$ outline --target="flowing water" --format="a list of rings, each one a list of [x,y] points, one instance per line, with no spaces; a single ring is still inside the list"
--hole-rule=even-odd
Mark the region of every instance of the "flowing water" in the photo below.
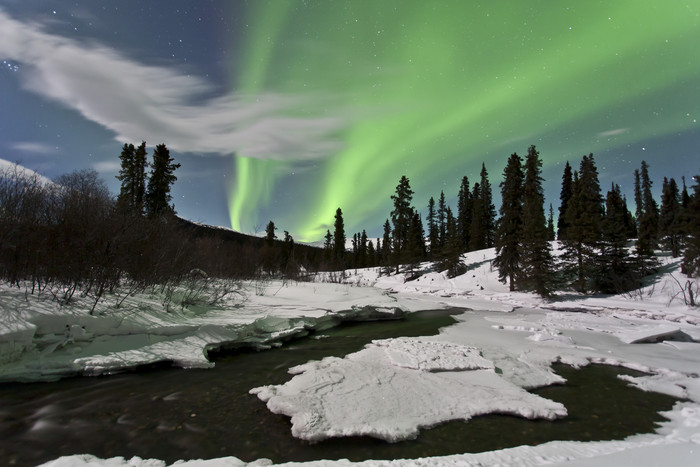
[[[633,373],[622,368],[593,365],[578,371],[560,364],[554,369],[568,380],[567,384],[532,391],[541,396],[564,403],[570,416],[558,421],[532,421],[512,416],[493,415],[478,417],[467,422],[450,422],[422,432],[418,439],[393,444],[366,437],[336,439],[310,444],[291,437],[289,418],[270,413],[262,402],[247,393],[251,388],[268,384],[280,384],[292,378],[286,371],[289,367],[328,356],[342,356],[356,351],[372,340],[392,337],[430,335],[453,322],[457,309],[412,314],[400,321],[343,324],[318,336],[296,340],[278,349],[261,352],[241,351],[211,355],[216,361],[216,368],[208,370],[186,370],[162,367],[143,368],[139,371],[114,376],[73,378],[53,383],[0,384],[0,461],[4,465],[34,465],[63,455],[88,453],[103,457],[123,456],[162,459],[170,463],[176,460],[236,456],[248,462],[265,456],[276,462],[347,458],[351,460],[408,458],[483,451],[556,440],[589,440],[620,439],[635,433],[653,431],[656,422],[664,419],[657,412],[670,409],[677,399],[631,388],[617,378],[618,373]]]

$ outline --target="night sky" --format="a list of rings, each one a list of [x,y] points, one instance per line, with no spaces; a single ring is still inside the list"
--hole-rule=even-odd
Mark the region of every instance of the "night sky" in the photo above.
[[[482,161],[487,165],[498,209],[498,184],[510,153],[526,154],[528,145],[536,144],[544,161],[545,194],[556,210],[564,163],[569,160],[576,169],[583,154],[594,153],[604,193],[614,180],[631,199],[633,172],[645,158],[658,194],[663,176],[686,177],[700,173],[700,5],[697,0],[466,1],[359,0],[355,1],[252,0],[248,1],[56,1],[0,0],[0,159],[19,163],[50,178],[78,169],[95,168],[117,194],[118,155],[124,142],[167,145],[180,167],[172,194],[176,210],[184,218],[248,232],[262,231],[269,220],[301,241],[317,241],[332,224],[336,207],[342,207],[348,233],[364,229],[376,236],[391,209],[390,197],[401,175],[407,174],[415,191],[414,204],[422,210],[442,189],[453,206],[462,175],[476,182]]]

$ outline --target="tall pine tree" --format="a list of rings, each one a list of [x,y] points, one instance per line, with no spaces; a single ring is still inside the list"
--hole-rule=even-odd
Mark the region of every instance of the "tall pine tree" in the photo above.
[[[619,293],[629,291],[639,284],[627,249],[628,211],[620,190],[619,185],[613,183],[611,190],[607,192],[605,213],[602,225],[602,233],[600,254],[598,258],[598,267],[595,276],[595,288],[601,293]]]
[[[334,222],[333,245],[333,259],[335,263],[335,267],[340,270],[345,269],[346,263],[346,236],[344,226],[344,221],[341,208],[337,208]]]
[[[520,275],[521,253],[520,241],[522,233],[522,202],[524,177],[521,158],[514,152],[509,158],[504,171],[504,178],[500,185],[501,189],[502,204],[500,210],[500,217],[496,239],[496,257],[493,264],[499,270],[499,280],[504,283],[508,280],[510,290],[514,291],[516,287],[516,281]]]
[[[470,185],[467,175],[462,178],[458,195],[458,200],[457,227],[460,243],[460,247],[461,251],[467,251],[469,247],[470,234],[472,214],[472,205],[470,189]]]
[[[534,291],[542,297],[548,297],[552,292],[555,277],[554,262],[551,252],[544,209],[544,198],[541,173],[542,162],[539,157],[539,153],[533,144],[528,150],[528,154],[525,161],[525,178],[523,186],[523,198],[522,211],[523,215],[521,245],[522,252],[521,259],[521,277],[520,284],[523,289]]]
[[[693,195],[689,198],[686,214],[688,218],[688,225],[686,245],[681,266],[681,271],[691,277],[696,277],[700,276],[700,175],[695,175],[695,183],[693,187]]]
[[[480,183],[476,182],[473,187],[472,197],[472,219],[469,237],[470,237],[469,250],[472,251],[480,250],[486,248],[486,238],[485,227],[486,229],[485,216],[486,216],[483,201],[481,197],[481,188]]]
[[[635,249],[638,258],[640,274],[644,277],[658,265],[654,255],[654,250],[658,244],[658,237],[659,215],[658,206],[653,197],[651,189],[652,183],[648,171],[648,164],[642,160],[639,176],[641,182],[639,195],[641,198],[641,211],[638,218],[638,235]],[[635,171],[635,201],[638,197],[636,183],[637,177]]]
[[[665,248],[671,251],[672,257],[676,258],[680,256],[682,247],[683,231],[683,225],[681,199],[680,193],[676,181],[672,178],[669,180],[664,176],[662,191],[662,195],[659,222],[659,237]]]
[[[483,220],[484,242],[487,248],[492,248],[495,244],[496,210],[493,202],[491,185],[489,180],[487,171],[483,162],[480,174],[480,196],[483,212]]]
[[[134,145],[125,143],[122,148],[120,156],[120,163],[121,167],[119,173],[116,177],[121,183],[120,191],[117,200],[117,206],[124,212],[135,212],[135,190],[136,178],[135,149]]]
[[[153,161],[151,165],[152,170],[149,178],[147,190],[145,197],[147,214],[151,217],[174,213],[173,208],[170,204],[172,197],[170,193],[172,184],[178,179],[173,173],[181,165],[173,163],[174,160],[170,157],[170,153],[165,144],[160,144],[156,146],[153,155]]]
[[[557,238],[563,241],[566,237],[566,232],[568,225],[566,221],[567,218],[566,213],[569,201],[573,194],[573,190],[572,186],[573,182],[572,168],[567,160],[562,178],[562,184],[560,194],[560,199],[559,214],[557,224]]]
[[[574,288],[583,294],[592,288],[591,280],[595,273],[601,232],[601,226],[604,208],[598,178],[598,174],[593,155],[583,157],[580,166],[579,173],[574,173],[574,180],[572,184],[572,196],[569,201],[566,213],[568,226],[566,236],[563,242],[565,251],[563,257],[566,263],[565,272],[572,276]]]
[[[433,197],[430,197],[428,205],[428,213],[427,217],[428,227],[428,233],[430,248],[430,255],[432,259],[436,259],[438,255],[439,251],[439,233],[437,223],[437,216],[435,208],[435,202]]]
[[[397,274],[399,271],[399,267],[404,258],[408,242],[408,234],[413,215],[414,210],[411,205],[413,190],[411,189],[409,180],[406,176],[402,176],[399,183],[396,188],[395,194],[391,196],[393,202],[394,208],[391,213],[391,218],[393,226],[393,251],[396,269]]]

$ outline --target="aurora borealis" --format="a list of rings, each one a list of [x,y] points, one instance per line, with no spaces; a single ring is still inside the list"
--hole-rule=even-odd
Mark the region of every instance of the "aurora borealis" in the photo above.
[[[389,198],[401,175],[407,175],[415,192],[414,203],[421,210],[444,189],[449,202],[456,195],[462,175],[474,181],[484,161],[496,193],[506,159],[513,152],[524,153],[529,145],[536,144],[544,160],[547,202],[557,206],[560,174],[566,159],[576,166],[582,155],[594,152],[604,188],[615,180],[629,193],[633,170],[646,158],[657,177],[689,175],[700,168],[700,135],[697,120],[700,110],[700,3],[693,1],[518,1],[506,2],[371,0],[343,1],[259,0],[247,2],[199,2],[187,21],[176,22],[189,2],[171,2],[137,12],[138,1],[121,4],[145,27],[113,30],[145,30],[127,44],[115,33],[92,38],[110,54],[113,49],[141,66],[149,43],[146,28],[156,17],[172,27],[170,44],[191,43],[186,78],[170,76],[183,66],[161,51],[145,55],[160,57],[142,76],[164,75],[156,85],[173,87],[166,97],[146,92],[132,104],[150,106],[135,117],[140,125],[127,126],[112,104],[86,103],[63,90],[47,91],[25,84],[20,89],[58,101],[108,130],[105,139],[162,140],[183,157],[183,169],[208,166],[206,181],[185,180],[175,207],[184,216],[194,212],[205,221],[222,224],[221,205],[232,228],[249,233],[270,220],[300,241],[318,241],[332,222],[336,208],[342,207],[348,232],[364,229],[376,235],[391,208]],[[26,51],[0,45],[0,58],[22,65]],[[97,17],[104,1],[85,6]],[[162,107],[171,120],[152,116]],[[26,66],[42,71],[39,58]],[[146,77],[137,88],[153,85]],[[198,55],[208,57],[192,67]]]
[[[399,177],[405,173],[413,181],[417,204],[444,189],[453,197],[462,174],[475,178],[482,160],[497,181],[508,154],[537,143],[548,166],[637,141],[695,129],[699,98],[697,49],[700,5],[686,2],[489,2],[485,5],[460,1],[448,2],[364,1],[346,2],[269,2],[255,2],[245,42],[248,48],[237,89],[251,95],[264,90],[305,96],[311,110],[344,119],[336,137],[342,142],[338,151],[319,163],[312,177],[301,176],[297,185],[274,164],[241,158],[238,163],[250,184],[240,180],[231,187],[232,224],[239,229],[282,183],[286,192],[295,194],[308,209],[293,211],[293,217],[281,221],[305,240],[320,239],[338,206],[358,225],[377,226],[388,213],[388,199]],[[319,99],[329,106],[314,105]]]

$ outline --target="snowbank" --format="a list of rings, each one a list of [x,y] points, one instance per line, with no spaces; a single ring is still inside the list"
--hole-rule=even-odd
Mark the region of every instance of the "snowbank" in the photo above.
[[[223,346],[246,346],[264,349],[296,336],[304,335],[313,329],[322,330],[348,320],[368,320],[400,318],[404,313],[421,307],[409,303],[403,304],[379,289],[364,289],[342,284],[284,283],[280,281],[243,283],[241,292],[214,307],[198,304],[190,308],[166,306],[157,293],[144,293],[129,297],[117,308],[118,297],[106,297],[92,314],[88,313],[92,305],[85,297],[77,297],[65,306],[46,296],[25,295],[24,290],[0,285],[0,381],[31,381],[52,380],[77,374],[108,374],[147,364],[167,361],[184,368],[206,368],[214,365],[207,358],[207,350]]]

